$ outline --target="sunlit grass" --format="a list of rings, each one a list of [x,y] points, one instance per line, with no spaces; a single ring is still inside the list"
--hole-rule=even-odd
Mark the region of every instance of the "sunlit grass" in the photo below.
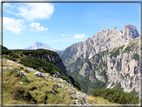
[[[28,68],[24,66],[19,64],[7,62],[4,61],[4,67],[5,67],[9,66],[9,64],[13,65],[9,67],[13,68],[13,69],[3,69],[3,104],[43,104],[75,104],[75,101],[72,99],[77,99],[76,96],[74,96],[72,97],[68,91],[64,89],[60,86],[56,87],[55,86],[54,84],[58,84],[58,83],[69,89],[71,89],[82,94],[84,93],[82,92],[77,89],[73,87],[71,87],[65,84],[63,80],[63,82],[60,81],[60,79],[56,78],[56,80],[52,80],[52,79],[46,76],[43,78],[37,77],[34,73],[37,71],[29,71],[28,74],[25,70]],[[103,99],[104,98],[99,98],[87,95],[88,99],[87,99],[90,104],[102,104],[102,100],[103,100],[107,103],[105,104],[113,104],[108,101]],[[15,70],[16,69],[21,72],[21,71],[25,71],[24,72],[21,73],[25,74],[25,77],[20,76],[17,72],[16,70],[14,72],[14,68]],[[30,82],[30,83],[26,81],[25,80],[26,77]],[[52,92],[52,90],[54,90],[56,94],[54,95]],[[47,73],[41,73],[44,75]],[[53,78],[55,79],[54,76]],[[19,69],[20,68],[22,69]]]

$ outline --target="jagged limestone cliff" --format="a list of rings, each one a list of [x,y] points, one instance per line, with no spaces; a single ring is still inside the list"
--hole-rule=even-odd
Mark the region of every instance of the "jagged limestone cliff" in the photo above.
[[[125,25],[125,26],[123,31],[118,31],[116,27],[112,28],[114,29],[109,29],[109,27],[106,31],[103,29],[97,33],[91,38],[89,38],[83,42],[80,42],[72,45],[65,49],[65,50],[60,56],[63,61],[63,62],[65,65],[66,66],[71,63],[74,62],[79,56],[82,59],[88,59],[95,55],[96,54],[102,51],[104,51],[118,46],[122,45],[128,41],[134,39],[140,35],[139,32],[134,25],[129,24]]]
[[[140,90],[140,72],[139,67],[140,61],[139,63],[140,53],[140,37],[136,37],[138,38],[129,41],[124,44],[114,48],[105,51],[99,52],[101,53],[96,54],[89,59],[85,59],[83,60],[80,58],[78,58],[73,62],[67,65],[67,70],[71,76],[72,76],[78,80],[83,90],[89,94],[91,90],[99,88],[116,88],[121,89],[126,92],[130,93],[131,91],[134,94],[138,93]]]

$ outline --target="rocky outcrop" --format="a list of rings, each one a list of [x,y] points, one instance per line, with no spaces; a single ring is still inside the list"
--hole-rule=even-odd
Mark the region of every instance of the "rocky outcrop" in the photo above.
[[[79,56],[82,59],[89,59],[96,54],[103,51],[112,49],[113,48],[122,45],[128,41],[137,37],[140,35],[138,31],[134,25],[128,24],[126,24],[124,30],[122,31],[118,31],[116,25],[113,29],[109,29],[109,27],[106,31],[103,29],[94,35],[93,36],[92,38],[89,38],[83,42],[81,42],[74,44],[67,48],[66,49],[60,56],[63,61],[63,62],[66,66],[71,63],[74,62]]]

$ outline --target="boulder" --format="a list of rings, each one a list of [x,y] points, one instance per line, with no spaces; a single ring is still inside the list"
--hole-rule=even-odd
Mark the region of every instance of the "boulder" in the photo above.
[[[45,76],[40,73],[41,72],[37,72],[34,74],[38,77],[44,78]]]

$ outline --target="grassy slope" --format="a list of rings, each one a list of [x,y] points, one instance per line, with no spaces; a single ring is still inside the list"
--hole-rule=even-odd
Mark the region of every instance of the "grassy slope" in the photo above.
[[[58,56],[59,57],[57,53],[53,51],[41,49],[35,50],[9,50],[5,47],[2,47],[3,51],[2,49],[3,58],[4,57],[11,60],[20,62],[21,63],[26,66],[28,66],[34,68],[34,69],[39,70],[39,66],[40,67],[46,72],[51,74],[51,75],[55,74],[59,72],[61,74],[61,78],[69,82],[69,79],[67,78],[71,77],[69,78],[72,78],[73,83],[71,84],[75,85],[73,86],[79,89],[80,91],[81,89],[81,88],[78,82],[74,80],[75,79],[70,76],[69,77],[68,76],[67,76],[58,69],[58,67],[56,67],[54,62],[50,63],[45,61],[41,59],[42,56],[46,57],[46,55],[54,56]],[[42,72],[41,69],[40,72]]]
[[[69,88],[69,86],[65,85],[64,82],[61,82],[58,79],[56,80],[52,80],[51,78],[47,77],[43,78],[37,77],[33,74],[37,71],[32,71],[26,72],[27,67],[26,67],[21,64],[7,62],[6,63],[4,59],[3,65],[4,67],[8,67],[10,63],[12,65],[11,68],[12,68],[11,70],[7,69],[3,69],[3,104],[35,104],[33,103],[42,104],[72,104],[76,103],[72,100],[75,99],[71,97],[67,90],[62,89],[64,88],[58,87],[59,88],[54,87],[54,83],[56,83],[60,82],[62,84],[67,88]],[[109,102],[109,101],[102,98],[90,96],[87,95],[88,99],[87,99],[89,103],[94,104],[100,104],[103,102],[105,102],[107,104],[113,104]],[[26,77],[30,82],[29,84],[23,77],[18,76],[18,75],[14,69],[18,69],[21,68],[19,71],[24,71],[24,74]],[[58,93],[55,96],[52,92],[52,89]],[[77,92],[83,93],[82,92],[76,89],[76,88],[72,88]],[[20,82],[24,83],[22,84],[18,83]],[[45,73],[41,73],[44,75],[45,75]],[[46,74],[48,74],[47,72]]]

